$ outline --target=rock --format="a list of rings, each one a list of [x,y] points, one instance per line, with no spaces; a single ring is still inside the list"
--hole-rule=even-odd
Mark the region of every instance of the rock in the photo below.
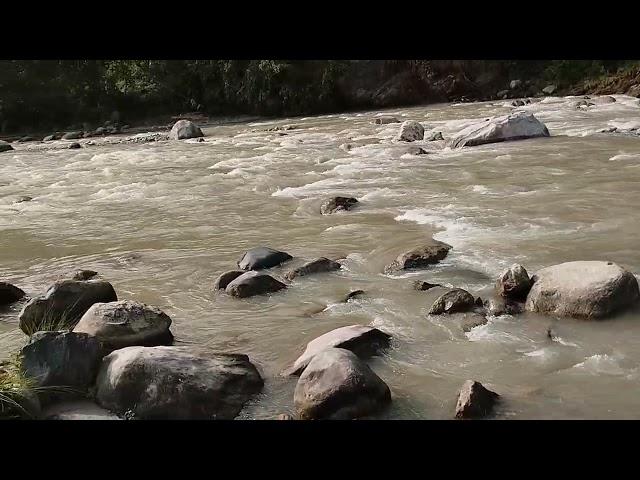
[[[602,104],[615,103],[616,101],[617,100],[613,97],[609,96],[600,96],[602,97],[597,97],[593,98],[593,102],[595,102],[595,104]]]
[[[557,89],[556,85],[551,84],[542,89],[542,93],[546,94],[547,95],[552,95]]]
[[[292,256],[285,252],[280,251],[267,247],[257,247],[247,251],[237,263],[238,267],[243,270],[259,270],[274,267],[293,258]]]
[[[433,141],[444,140],[442,133],[438,131],[439,132],[433,131],[435,132],[432,132],[427,140],[428,141]]]
[[[361,325],[352,325],[335,329],[324,334],[308,343],[304,352],[294,363],[293,366],[285,371],[285,375],[300,375],[308,365],[315,355],[328,348],[341,348],[351,351],[359,357],[364,358],[368,357],[377,353],[381,350],[389,346],[391,336],[373,327]]]
[[[500,396],[496,393],[487,389],[479,382],[468,380],[463,385],[458,398],[456,408],[455,418],[460,419],[469,419],[485,417],[491,413]]]
[[[33,200],[33,198],[29,196],[21,196],[19,197],[12,203],[17,204],[27,202],[29,202]]]
[[[385,267],[385,273],[391,273],[395,271],[416,268],[422,268],[437,263],[445,258],[452,247],[446,243],[431,239],[431,243],[425,246],[416,248],[410,251],[400,254],[395,261]]]
[[[294,403],[299,418],[304,420],[319,419],[333,419],[337,420],[357,418],[377,413],[391,402],[391,394],[387,385],[362,361],[354,354],[348,350],[337,348],[328,348],[317,354],[310,362],[297,383],[294,394]]]
[[[520,112],[500,117],[495,117],[484,122],[477,123],[463,129],[449,141],[450,148],[457,148],[467,146],[474,146],[505,141],[510,141],[540,137],[548,137],[549,133],[547,127],[533,116],[533,114],[525,112]]]
[[[53,135],[49,135],[44,137],[43,140],[44,142],[56,140],[58,139],[58,136],[54,134]]]
[[[406,121],[401,124],[400,131],[395,139],[398,141],[403,141],[410,142],[418,140],[423,140],[424,136],[424,127],[419,123],[415,121]]]
[[[590,319],[598,319],[626,309],[636,304],[640,298],[638,283],[634,275],[613,262],[595,261],[574,261],[551,266],[536,272],[537,278],[526,299],[525,310],[558,316]]]
[[[512,90],[521,87],[522,83],[522,81],[518,79],[514,80],[513,79],[510,83],[510,89]]]
[[[67,147],[70,149],[77,149],[81,148],[81,145],[79,143],[75,142],[73,143],[72,143]]]
[[[53,405],[43,411],[41,417],[45,420],[122,420],[121,418],[105,409],[90,401],[82,400],[77,401],[69,401]]]
[[[55,326],[59,329],[68,328],[73,328],[82,315],[95,303],[118,301],[115,291],[110,283],[98,280],[81,281],[71,280],[63,280],[54,283],[43,296],[34,298],[25,305],[19,316],[21,330],[28,334],[48,327]]]
[[[93,136],[94,135],[93,132],[85,132],[82,136],[82,138],[89,138]]]
[[[21,364],[26,376],[34,380],[39,387],[71,387],[75,389],[84,390],[93,384],[98,372],[101,360],[105,353],[99,340],[85,333],[43,331],[32,334],[29,342],[21,351],[22,359]]]
[[[214,290],[218,290],[226,288],[230,282],[234,280],[241,275],[247,272],[243,270],[233,270],[224,273],[219,276],[214,283]]]
[[[521,100],[516,100],[512,102],[511,105],[515,107],[524,106],[525,104],[525,102]]]
[[[35,140],[36,139],[30,136],[23,136],[17,141],[20,142],[30,142]]]
[[[586,101],[587,100],[582,100],[577,102],[576,102],[573,104],[574,108],[579,109],[583,108],[587,108],[595,105],[594,103]]]
[[[379,125],[384,125],[394,123],[400,123],[400,122],[397,118],[388,116],[385,116],[381,117],[376,117],[372,123]]]
[[[205,142],[204,138],[200,137],[202,138],[199,138],[195,141],[200,142]]]
[[[17,301],[21,299],[25,296],[25,292],[19,288],[9,283],[0,281],[0,306],[8,305]]]
[[[484,325],[488,323],[488,319],[483,315],[473,312],[475,313],[468,313],[463,314],[461,325],[464,332],[470,332],[473,328]]]
[[[442,286],[439,284],[431,284],[428,282],[420,280],[418,280],[413,282],[413,286],[415,290],[424,291],[430,290],[431,288],[440,287]]]
[[[12,146],[8,143],[4,141],[0,140],[0,152],[14,150]]]
[[[496,282],[496,289],[499,295],[514,300],[524,300],[531,288],[532,284],[528,274],[525,268],[518,264],[513,264],[513,265],[501,273]]]
[[[170,345],[173,341],[173,336],[169,329],[172,322],[170,317],[159,308],[128,300],[94,304],[82,317],[72,331],[78,333],[85,333],[95,337],[102,342],[109,351],[130,346],[149,346]]]
[[[137,419],[232,419],[236,417],[246,402],[263,388],[263,380],[255,367],[246,355],[234,354],[195,354],[190,347],[161,347],[129,347],[115,351],[104,358],[96,383],[96,398],[99,405],[119,414],[127,414]]]
[[[204,136],[202,130],[192,122],[188,120],[180,120],[175,123],[170,132],[169,137],[170,140],[177,140],[195,138]]]
[[[431,315],[449,314],[451,313],[466,312],[473,309],[475,305],[475,299],[470,293],[462,289],[454,289],[447,292],[436,299],[428,313]]]
[[[232,296],[240,298],[244,298],[262,294],[277,292],[282,289],[286,288],[286,285],[280,282],[267,274],[256,271],[249,271],[238,277],[228,284],[225,291]]]
[[[73,132],[68,132],[62,135],[62,139],[65,140],[78,139],[82,137],[83,133],[82,131],[71,131]]]
[[[312,274],[340,270],[341,264],[326,258],[322,257],[309,262],[289,272],[285,276],[285,278],[290,281],[297,277]]]
[[[339,211],[348,211],[354,206],[359,203],[358,200],[352,197],[344,197],[338,196],[329,199],[324,202],[321,206],[320,210],[323,215],[327,215]]]
[[[94,132],[95,135],[104,135],[107,133],[107,129],[104,127],[98,127]]]
[[[71,278],[72,280],[83,281],[88,280],[98,275],[98,272],[97,272],[90,270],[77,270]]]
[[[485,301],[483,304],[488,315],[497,316],[508,314],[511,315],[521,314],[524,310],[523,305],[519,303],[507,300],[503,297],[495,298],[492,297]]]
[[[352,291],[348,294],[347,294],[343,300],[344,303],[348,302],[352,299],[358,296],[363,295],[366,293],[362,290],[354,290],[356,291]]]
[[[496,96],[499,98],[503,98],[503,99],[507,97],[509,93],[509,91],[507,90],[502,90],[498,92],[497,92]]]

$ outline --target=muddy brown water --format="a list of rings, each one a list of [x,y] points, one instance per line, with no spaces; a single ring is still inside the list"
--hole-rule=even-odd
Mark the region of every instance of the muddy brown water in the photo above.
[[[571,98],[550,98],[517,109],[532,112],[547,125],[553,137],[481,146],[452,151],[435,142],[415,142],[432,153],[416,156],[392,141],[399,124],[374,125],[371,120],[381,114],[416,120],[448,137],[469,122],[515,110],[506,102],[453,104],[204,127],[206,142],[192,141],[94,145],[78,150],[41,150],[20,143],[13,152],[0,153],[0,277],[36,296],[58,277],[82,267],[97,271],[114,285],[120,297],[159,306],[171,316],[177,343],[249,355],[267,380],[264,391],[244,409],[240,418],[266,418],[293,411],[295,380],[278,376],[313,338],[339,326],[369,323],[394,335],[391,349],[368,362],[392,390],[393,406],[375,418],[406,419],[447,419],[453,416],[456,395],[465,379],[477,379],[504,396],[494,418],[513,419],[640,418],[640,315],[631,312],[603,322],[585,322],[532,315],[490,317],[489,323],[465,333],[446,318],[427,316],[431,303],[442,290],[414,291],[411,282],[420,279],[485,295],[500,270],[514,262],[522,263],[531,273],[544,266],[571,260],[612,260],[639,274],[640,138],[596,133],[603,128],[640,126],[640,107],[632,97],[616,96],[618,101],[577,112]],[[298,278],[288,290],[269,296],[240,300],[214,294],[212,284],[218,274],[232,268],[245,250],[261,244],[285,250],[297,258],[272,272],[278,277],[304,261],[320,256],[346,259],[341,272]],[[445,261],[433,267],[397,275],[383,275],[383,265],[432,236],[455,247]],[[26,341],[16,324],[20,305],[0,311],[0,359],[7,358]],[[319,214],[321,200],[335,194],[357,196],[361,202],[354,211],[325,216]],[[337,301],[355,288],[367,293],[345,304]],[[297,127],[282,134],[263,130],[288,123]],[[17,196],[33,196],[30,202],[13,204]],[[546,333],[551,325],[558,339],[550,341]],[[339,146],[347,143],[362,145],[347,151]]]

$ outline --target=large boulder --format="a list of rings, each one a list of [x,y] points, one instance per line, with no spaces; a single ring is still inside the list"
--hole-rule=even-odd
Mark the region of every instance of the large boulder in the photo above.
[[[325,419],[346,420],[375,414],[391,402],[391,394],[387,385],[361,360],[353,353],[347,350],[338,348],[328,348],[314,356],[300,377],[294,392],[294,403],[299,418],[307,420],[316,419]]]
[[[385,267],[385,273],[390,273],[401,270],[426,267],[426,266],[437,263],[445,258],[452,247],[446,243],[435,240],[431,240],[431,242],[423,247],[419,247],[399,255],[395,261]]]
[[[424,136],[424,129],[423,125],[418,122],[414,121],[404,121],[400,127],[400,130],[396,138],[397,141],[403,141],[410,142],[419,140],[423,140]]]
[[[340,211],[348,211],[358,203],[358,199],[351,197],[346,197],[336,196],[338,197],[333,197],[327,200],[322,204],[320,208],[321,214],[326,215]]]
[[[284,277],[288,280],[292,280],[297,277],[318,273],[340,270],[341,264],[332,260],[322,257],[309,262],[297,268],[288,272]]]
[[[129,347],[115,351],[104,358],[96,383],[96,399],[101,406],[119,414],[126,414],[137,419],[234,419],[248,400],[262,389],[263,381],[257,370],[246,355],[236,354],[212,354],[206,355],[193,353],[190,347]]]
[[[449,314],[454,313],[467,312],[475,308],[475,298],[468,291],[461,289],[454,289],[445,293],[436,299],[428,313],[432,315]]]
[[[238,277],[248,272],[244,270],[233,270],[222,273],[215,281],[214,284],[214,290],[226,289],[229,283],[236,279]]]
[[[284,371],[284,375],[300,375],[308,365],[312,358],[320,352],[328,348],[341,348],[351,351],[359,357],[364,358],[375,354],[381,350],[389,346],[391,336],[388,334],[370,326],[360,325],[352,325],[338,328],[324,334],[308,343],[304,352],[294,363],[292,367]]]
[[[170,345],[173,341],[173,336],[169,329],[172,322],[170,317],[158,308],[129,300],[125,300],[107,303],[97,303],[91,306],[72,330],[77,333],[86,333],[99,339],[109,351],[130,346],[147,346]]]
[[[105,353],[99,340],[94,337],[84,333],[42,331],[32,335],[28,344],[21,349],[22,360],[21,364],[25,375],[33,380],[38,386],[67,387],[83,390],[92,385],[96,378],[101,361]]]
[[[532,283],[526,270],[522,265],[514,264],[502,272],[496,281],[496,288],[499,295],[514,300],[524,300],[531,288]]]
[[[237,263],[238,267],[243,270],[257,270],[270,268],[278,265],[293,258],[292,256],[285,252],[280,251],[267,247],[257,247],[247,251]]]
[[[485,417],[491,413],[500,396],[496,393],[487,389],[479,382],[468,380],[464,384],[459,394],[456,406],[455,418],[460,419],[472,419]]]
[[[183,119],[176,122],[173,126],[169,134],[169,139],[172,140],[190,139],[191,138],[203,137],[204,135],[201,129],[192,122],[188,120]]]
[[[8,305],[17,301],[21,299],[25,296],[25,292],[19,288],[7,282],[0,282],[0,306]]]
[[[495,117],[486,121],[475,123],[465,128],[449,140],[448,146],[455,148],[470,146],[540,137],[549,137],[549,132],[546,126],[533,116],[533,114],[524,112],[519,112],[510,115],[499,117]]]
[[[14,150],[12,146],[7,142],[0,140],[0,152],[2,152]]]
[[[19,316],[20,328],[23,332],[30,334],[38,330],[55,328],[56,329],[73,328],[84,313],[94,304],[100,302],[104,303],[117,301],[117,294],[109,282],[97,280],[82,281],[70,280],[61,280],[53,284],[44,295],[30,300],[23,308]]]
[[[640,294],[637,280],[633,274],[612,262],[596,261],[574,261],[548,267],[537,272],[535,282],[526,299],[525,310],[564,317],[571,317],[587,319],[598,319],[626,309],[638,303]]]
[[[243,298],[264,294],[276,292],[287,287],[286,285],[267,274],[256,271],[249,271],[238,277],[229,283],[225,289],[225,292],[234,297]]]

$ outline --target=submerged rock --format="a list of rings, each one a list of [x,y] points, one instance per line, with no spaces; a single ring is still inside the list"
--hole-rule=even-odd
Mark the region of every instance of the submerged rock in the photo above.
[[[431,315],[435,315],[465,312],[472,310],[475,306],[475,298],[468,291],[461,289],[453,289],[440,296],[433,304],[428,313]]]
[[[322,257],[321,257],[305,264],[289,272],[285,276],[285,278],[290,281],[297,277],[318,273],[340,270],[341,264],[332,260]]]
[[[256,271],[249,271],[238,277],[229,283],[225,290],[229,295],[240,298],[244,298],[264,294],[276,292],[287,287],[286,285],[267,274]]]
[[[25,296],[25,292],[19,288],[7,282],[0,282],[0,306],[8,305],[17,301],[21,299]]]
[[[484,315],[474,312],[462,314],[461,323],[462,330],[465,332],[470,332],[474,328],[484,325],[488,323],[488,319]]]
[[[131,346],[149,346],[170,345],[173,341],[173,336],[169,329],[172,323],[171,318],[158,308],[128,300],[107,303],[96,303],[87,310],[72,331],[78,333],[85,333],[95,337],[103,343],[107,349],[113,350]]]
[[[532,286],[532,283],[526,270],[522,265],[514,264],[513,265],[501,273],[496,282],[496,289],[499,295],[514,300],[524,300]]]
[[[221,274],[214,282],[214,290],[226,289],[227,285],[238,277],[246,273],[246,270],[233,270]]]
[[[352,197],[344,197],[338,196],[327,200],[322,204],[320,210],[323,215],[327,215],[339,211],[347,211],[349,210],[358,203],[358,200]]]
[[[428,282],[420,280],[417,280],[412,283],[414,289],[417,290],[422,291],[426,291],[436,287],[442,287],[442,285],[438,284],[432,284]]]
[[[443,132],[437,131],[433,131],[435,132],[431,132],[431,133],[427,139],[427,141],[437,141],[444,140],[442,133]]]
[[[96,280],[83,281],[69,280],[63,280],[54,283],[43,296],[34,298],[26,304],[19,315],[20,323],[20,329],[27,334],[46,328],[54,326],[60,329],[74,327],[82,315],[95,303],[117,301],[117,296],[113,287],[109,282]]]
[[[435,240],[431,240],[431,242],[423,247],[419,247],[407,252],[400,254],[395,261],[385,267],[385,273],[391,273],[400,270],[418,268],[422,268],[437,263],[445,258],[452,247],[446,243]]]
[[[236,354],[212,354],[206,356],[192,353],[189,347],[129,347],[115,351],[104,358],[96,383],[97,388],[96,399],[101,406],[120,414],[127,414],[137,419],[232,419],[236,417],[245,403],[263,388],[263,380],[255,367],[246,355]]]
[[[388,116],[384,116],[380,117],[376,117],[372,123],[380,125],[382,125],[394,123],[400,123],[400,122],[397,118]]]
[[[98,272],[97,272],[90,270],[77,270],[72,277],[72,280],[83,281],[88,280],[98,275]]]
[[[33,380],[38,386],[67,387],[83,390],[92,385],[97,375],[101,360],[105,353],[99,340],[85,333],[42,331],[32,335],[28,344],[21,351],[22,359],[21,363],[25,375]]]
[[[460,419],[472,419],[485,417],[491,413],[500,396],[496,393],[487,389],[479,382],[468,380],[464,384],[459,394],[456,406],[455,418]]]
[[[257,247],[247,251],[237,263],[238,267],[243,270],[259,270],[274,267],[293,258],[292,256],[285,252],[280,251],[267,247]]]
[[[72,143],[67,147],[70,149],[78,149],[82,148],[80,144],[76,142]]]
[[[548,267],[537,272],[535,282],[527,297],[525,306],[526,310],[546,314],[587,319],[599,319],[624,310],[638,304],[640,293],[636,277],[630,272],[612,262],[596,261],[574,261]]]
[[[342,348],[350,351],[362,358],[370,356],[389,346],[391,336],[373,327],[362,325],[351,325],[332,330],[309,342],[303,354],[294,362],[293,366],[283,372],[286,375],[300,375],[315,355],[328,348]]]
[[[2,152],[14,150],[12,146],[8,143],[4,141],[0,140],[0,152]]]
[[[28,196],[20,196],[12,203],[16,204],[23,203],[32,201],[33,199],[32,197]]]
[[[533,114],[525,112],[519,112],[510,115],[489,119],[489,121],[479,122],[463,129],[449,141],[448,145],[452,148],[458,148],[466,146],[476,146],[491,143],[549,136],[549,132],[546,126],[533,116]]]
[[[504,297],[494,298],[493,297],[488,299],[483,303],[487,314],[494,316],[504,315],[506,314],[513,315],[522,313],[524,310],[524,305],[520,303],[507,300],[506,301]]]
[[[397,141],[401,141],[410,142],[418,140],[423,140],[424,136],[424,128],[419,122],[413,121],[406,121],[401,124],[400,130],[396,138]]]
[[[391,402],[391,393],[388,386],[363,362],[354,354],[347,350],[339,348],[328,348],[317,354],[310,362],[300,377],[294,392],[294,403],[299,419],[351,419],[371,415],[377,413]]]
[[[203,137],[204,135],[201,129],[192,122],[188,120],[178,120],[173,126],[169,134],[169,139],[172,140],[190,139],[191,138]]]
[[[83,400],[78,401],[69,401],[53,405],[43,411],[41,416],[45,420],[122,420],[121,418],[107,410],[100,407],[91,401]]]
[[[349,293],[344,297],[343,302],[348,302],[352,299],[365,294],[366,293],[362,290],[354,290]]]

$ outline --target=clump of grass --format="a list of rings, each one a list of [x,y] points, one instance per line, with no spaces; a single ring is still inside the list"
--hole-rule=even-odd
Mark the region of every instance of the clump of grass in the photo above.
[[[19,357],[16,355],[9,361],[0,364],[0,419],[34,418],[33,408],[34,404],[34,398],[37,394],[39,387],[36,386],[34,381],[23,374],[20,364]]]
[[[47,304],[41,317],[35,319],[34,321],[23,324],[23,330],[30,338],[35,332],[46,331],[69,331],[73,329],[78,319],[78,315],[73,313],[73,310],[79,301],[79,299],[77,302],[60,313],[52,308]]]

